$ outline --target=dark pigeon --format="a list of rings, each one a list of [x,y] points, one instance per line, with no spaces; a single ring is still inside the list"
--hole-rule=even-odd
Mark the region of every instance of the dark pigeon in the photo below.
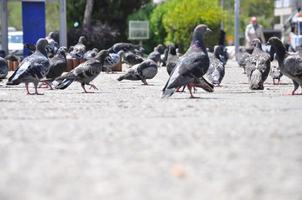
[[[166,84],[164,88],[163,87],[163,92],[162,97],[168,97],[172,95],[177,88],[187,85],[190,92],[191,98],[194,98],[192,91],[192,87],[206,87],[208,91],[213,91],[213,86],[207,82],[202,77],[207,71],[209,67],[209,59],[208,54],[204,45],[203,37],[206,32],[211,31],[206,25],[202,24],[197,26],[194,30],[192,40],[190,47],[187,51],[179,60],[176,66]]]
[[[222,45],[218,45],[214,47],[214,54],[216,58],[220,60],[223,64],[225,66],[227,62],[228,58],[228,56],[227,49]]]
[[[31,55],[27,57],[20,63],[18,68],[12,75],[9,79],[7,83],[7,85],[17,85],[21,83],[25,83],[27,94],[39,94],[37,90],[37,87],[40,80],[45,77],[46,73],[48,72],[50,63],[47,57],[47,51],[46,49],[48,45],[47,39],[42,38],[37,41],[36,46],[36,51]],[[30,93],[28,88],[28,84],[32,82],[33,84],[34,82],[35,89],[35,93]]]
[[[6,77],[8,73],[8,65],[5,59],[1,57],[0,58],[0,80],[6,78]]]
[[[262,48],[261,41],[258,39],[254,39],[252,42],[252,47],[253,45],[254,49],[251,55],[251,57],[248,61],[246,65],[246,74],[248,78],[250,85],[250,89],[255,90],[263,90],[264,88],[264,82],[267,78],[270,71],[270,55],[262,50]]]
[[[81,36],[78,41],[78,43],[71,48],[70,55],[73,57],[71,58],[83,59],[84,57],[85,51],[86,53],[86,48],[85,44],[86,42],[86,38],[83,36]]]
[[[175,45],[171,44],[167,46],[168,51],[167,55],[166,66],[167,72],[169,75],[169,77],[176,66],[177,63],[179,58],[178,57],[176,52],[176,48]]]
[[[109,50],[110,53],[117,53],[122,50],[125,52],[131,51],[134,52],[141,52],[142,50],[142,48],[138,45],[137,45],[130,43],[117,43],[113,45]]]
[[[283,74],[292,80],[294,85],[294,89],[291,94],[293,95],[297,94],[294,92],[300,87],[298,86],[302,87],[302,58],[298,55],[290,55],[286,50],[280,39],[276,37],[272,37],[268,40],[268,44],[270,44],[272,48],[271,50],[273,50],[276,54],[276,58],[278,62],[281,73]]]
[[[117,79],[118,81],[127,80],[131,80],[135,81],[138,80],[142,81],[144,85],[148,85],[147,81],[145,80],[150,79],[151,79],[155,77],[158,71],[158,66],[156,62],[154,60],[150,59],[147,59],[141,63],[138,64],[133,66],[132,68],[127,71],[127,73],[121,76]]]
[[[97,89],[97,87],[89,82],[93,80],[99,75],[102,70],[104,64],[106,59],[109,55],[109,52],[106,50],[101,50],[97,55],[95,58],[87,60],[87,61],[79,65],[74,69],[66,74],[62,76],[57,78],[56,80],[58,83],[56,87],[56,89],[64,89],[66,88],[74,81],[80,82],[83,89],[85,93],[88,93],[86,89],[85,90],[85,85],[88,85],[95,89]]]
[[[150,59],[156,62],[157,63],[159,63],[161,59],[161,55],[156,49],[148,55],[147,59]]]
[[[60,47],[57,51],[57,53],[53,56],[55,57],[50,58],[50,65],[49,70],[46,75],[45,78],[47,80],[43,80],[45,81],[47,85],[49,85],[52,90],[52,86],[51,84],[57,77],[61,76],[64,71],[66,71],[67,67],[66,51],[67,51],[66,47]]]
[[[132,52],[125,52],[127,53],[123,53],[123,55],[122,55],[124,63],[125,63],[131,66],[138,64],[144,61],[144,57],[143,59],[140,55],[138,55]]]

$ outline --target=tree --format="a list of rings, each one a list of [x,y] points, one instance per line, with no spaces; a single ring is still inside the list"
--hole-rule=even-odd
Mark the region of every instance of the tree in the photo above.
[[[85,29],[90,29],[91,23],[92,14],[94,2],[94,0],[86,0],[85,13],[84,11],[83,27]]]

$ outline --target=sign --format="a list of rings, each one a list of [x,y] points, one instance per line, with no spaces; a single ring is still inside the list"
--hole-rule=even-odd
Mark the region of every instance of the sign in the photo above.
[[[129,40],[144,40],[149,39],[149,21],[129,21]]]

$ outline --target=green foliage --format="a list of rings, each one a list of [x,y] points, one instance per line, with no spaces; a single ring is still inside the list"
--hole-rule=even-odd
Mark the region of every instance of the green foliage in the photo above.
[[[201,24],[207,24],[213,31],[212,35],[208,35],[205,41],[207,46],[212,46],[217,44],[219,35],[219,28],[220,22],[224,15],[224,13],[216,1],[202,0],[193,0],[189,1],[185,0],[169,0],[162,4],[157,7],[154,11],[151,17],[151,26],[155,32],[156,38],[158,42],[164,40],[166,44],[172,42],[177,44],[181,47],[185,49],[190,45],[191,36],[192,32],[196,25]]]

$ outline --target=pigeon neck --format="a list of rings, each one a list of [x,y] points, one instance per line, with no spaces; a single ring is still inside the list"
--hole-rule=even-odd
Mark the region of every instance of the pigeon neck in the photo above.
[[[43,49],[37,49],[37,51],[44,55],[46,58],[47,56],[47,52],[45,48],[41,48]]]
[[[286,54],[286,50],[282,43],[281,44],[277,44],[277,45],[273,47],[276,53],[278,62],[279,64],[279,66],[281,66],[285,58]]]
[[[191,47],[196,47],[194,48],[202,49],[205,53],[207,52],[205,47],[204,45],[203,38],[201,33],[196,32],[196,33],[193,34],[193,38],[191,43]]]

